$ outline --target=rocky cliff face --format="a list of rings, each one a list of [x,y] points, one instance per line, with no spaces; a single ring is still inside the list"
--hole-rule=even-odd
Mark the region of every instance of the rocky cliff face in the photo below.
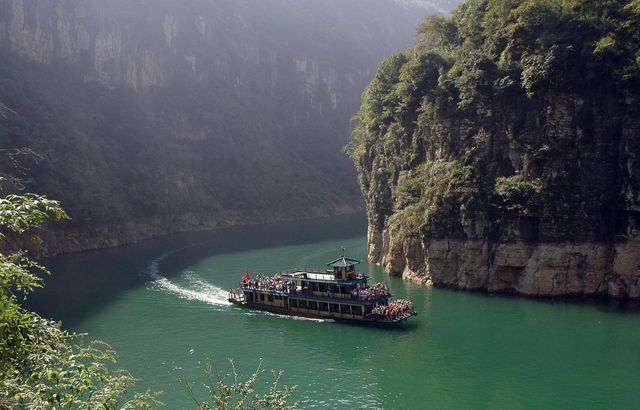
[[[35,161],[23,159],[27,188],[61,200],[73,220],[44,234],[51,253],[114,245],[168,232],[212,228],[220,225],[281,220],[354,212],[362,208],[352,166],[340,152],[347,136],[350,118],[357,108],[361,92],[374,74],[376,63],[393,50],[407,47],[415,36],[415,26],[429,10],[390,1],[343,0],[299,1],[269,0],[257,1],[95,0],[48,0],[44,1],[4,0],[0,2],[0,106],[5,107],[0,123],[3,148],[29,147],[41,156]],[[1,171],[13,172],[6,163]]]
[[[449,19],[431,19],[423,27],[423,38],[412,52],[397,55],[383,63],[366,93],[350,148],[359,170],[369,218],[369,260],[382,264],[389,273],[439,286],[543,296],[580,295],[640,299],[640,178],[639,61],[639,35],[626,22],[638,23],[638,14],[624,1],[601,5],[524,2],[506,13],[488,1],[469,1]],[[618,11],[615,22],[605,20],[609,6]],[[614,36],[621,41],[617,46],[605,40]]]

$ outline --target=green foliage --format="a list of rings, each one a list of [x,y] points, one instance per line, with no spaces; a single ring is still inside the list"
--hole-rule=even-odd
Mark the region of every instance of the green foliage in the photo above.
[[[298,218],[362,208],[352,163],[339,153],[349,129],[349,120],[377,62],[394,50],[405,48],[414,37],[414,28],[426,12],[412,6],[447,11],[460,0],[397,0],[408,8],[389,1],[197,1],[187,8],[182,1],[162,1],[160,7],[150,7],[144,2],[120,0],[72,3],[59,8],[42,1],[27,1],[21,13],[13,13],[13,2],[0,0],[0,138],[5,146],[28,147],[43,155],[37,163],[29,162],[27,190],[59,199],[72,219],[50,228],[60,237],[55,250],[140,239],[153,233],[200,229],[236,222],[246,216],[257,222],[275,217]],[[66,32],[85,32],[90,43],[116,30],[124,40],[116,57],[103,62],[100,46],[87,49],[66,37]],[[183,22],[208,21],[206,36],[188,22],[169,46],[163,29],[167,15],[181,27]],[[42,38],[42,46],[35,55],[26,42],[9,43],[6,38]],[[131,70],[149,51],[153,54],[153,70]],[[38,21],[65,21],[66,30],[59,30],[56,24],[36,25]],[[194,66],[175,55],[198,56]],[[23,25],[21,17],[35,23]],[[237,17],[248,24],[236,24]],[[0,165],[0,174],[9,172]]]
[[[26,230],[33,227],[42,225],[46,219],[50,218],[54,220],[60,220],[68,217],[57,201],[50,200],[43,196],[28,193],[23,195],[8,195],[4,198],[0,198],[0,226],[13,232],[18,233],[22,233]]]
[[[544,184],[540,178],[536,178],[532,180],[526,180],[521,174],[510,177],[500,177],[496,179],[495,187],[495,191],[502,202],[501,206],[510,211],[515,211],[523,215],[529,215],[534,213],[543,202]]]
[[[449,19],[441,15],[436,15],[430,17],[418,27],[418,34],[422,36],[422,43],[427,47],[450,48],[458,42],[458,27]]]
[[[256,384],[260,375],[264,372],[261,368],[262,360],[257,368],[246,380],[241,378],[236,369],[234,362],[230,360],[231,373],[224,374],[216,368],[212,360],[207,358],[201,368],[205,379],[203,386],[208,397],[202,401],[198,396],[191,382],[185,377],[180,368],[176,369],[178,380],[185,388],[194,403],[196,409],[201,410],[216,409],[221,410],[236,409],[234,410],[264,409],[293,410],[307,403],[306,401],[297,401],[291,402],[291,397],[296,390],[296,386],[290,387],[285,385],[281,387],[280,382],[283,372],[272,372],[273,380],[265,394],[256,393]]]
[[[626,101],[638,101],[640,86],[640,3],[635,0],[468,0],[450,15],[430,17],[419,28],[420,39],[412,50],[393,56],[379,66],[377,75],[364,94],[349,148],[360,174],[361,188],[376,216],[402,231],[413,234],[440,227],[443,232],[480,209],[487,220],[499,223],[504,217],[541,216],[543,208],[547,217],[568,221],[582,205],[582,214],[595,218],[614,213],[614,198],[622,189],[610,183],[620,162],[610,147],[618,147],[622,127],[628,127],[638,115]],[[562,186],[571,178],[582,180],[579,184],[555,190],[545,187]],[[626,150],[637,150],[637,142],[629,140]],[[600,167],[601,173],[578,168],[586,166]],[[568,152],[580,161],[568,161]]]
[[[109,365],[116,362],[117,354],[107,345],[102,342],[94,341],[86,345],[82,343],[76,344],[77,335],[70,335],[59,329],[54,323],[32,316],[34,329],[38,331],[37,337],[30,342],[28,347],[29,353],[27,357],[2,383],[2,391],[7,391],[7,403],[29,409],[77,408],[90,410],[99,408],[110,409],[149,409],[161,403],[157,400],[157,393],[152,392],[136,393],[128,400],[123,400],[135,383],[135,379],[125,370],[110,370]],[[28,362],[28,367],[23,366]]]
[[[107,344],[96,341],[85,344],[78,335],[61,330],[59,325],[23,308],[19,300],[43,284],[36,272],[47,273],[46,269],[30,259],[22,251],[9,254],[0,254],[0,408],[43,409],[71,408],[86,409],[140,408],[147,409],[159,403],[155,392],[136,393],[128,400],[124,400],[136,380],[126,371],[109,369],[118,356]],[[48,219],[59,220],[67,217],[58,202],[39,195],[26,194],[22,195],[8,195],[0,200],[0,226],[6,230],[18,234],[39,226]]]
[[[444,162],[440,161],[423,163],[415,172],[401,175],[396,186],[395,195],[396,212],[390,219],[389,224],[396,229],[396,233],[401,236],[414,234],[418,228],[429,226],[436,226],[441,224],[452,214],[464,214],[466,209],[470,208],[478,193],[473,167],[463,165],[457,161]]]
[[[404,54],[399,53],[392,56],[380,64],[377,70],[375,78],[363,92],[363,107],[354,118],[356,125],[352,133],[352,139],[345,148],[346,152],[356,161],[356,166],[360,165],[360,159],[366,155],[368,147],[375,143],[374,139],[386,133],[388,125],[393,121],[393,113],[397,104],[392,93],[394,85],[399,81],[401,68],[407,60]]]

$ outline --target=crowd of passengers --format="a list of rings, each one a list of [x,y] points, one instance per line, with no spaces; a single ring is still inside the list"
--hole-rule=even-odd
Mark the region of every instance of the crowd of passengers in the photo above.
[[[375,306],[372,310],[371,314],[375,317],[388,319],[389,320],[393,320],[413,314],[415,312],[412,301],[407,300],[403,299],[399,299],[390,302],[386,305],[381,305]]]
[[[247,276],[243,277],[242,288],[252,289],[294,293],[296,292],[296,283],[289,280],[283,281],[279,275],[271,277],[257,274],[254,280]],[[350,292],[353,299],[369,300],[386,300],[390,295],[388,284],[379,282],[371,286],[367,285],[361,286],[359,285]],[[304,290],[309,290],[305,288]]]
[[[351,291],[352,298],[358,298],[364,300],[376,300],[380,298],[387,298],[390,294],[389,289],[386,283],[378,282],[371,286],[366,285],[363,287],[358,286]]]
[[[288,281],[282,281],[279,275],[275,275],[274,277],[265,276],[259,273],[254,279],[246,278],[248,277],[243,278],[242,285],[243,288],[274,291],[283,292],[295,292],[296,288],[295,282],[287,280]]]

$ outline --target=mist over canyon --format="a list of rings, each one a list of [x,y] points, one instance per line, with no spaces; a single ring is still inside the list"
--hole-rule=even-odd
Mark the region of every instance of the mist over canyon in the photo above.
[[[215,228],[224,225],[354,213],[363,207],[353,167],[341,150],[346,143],[351,117],[359,107],[361,93],[376,71],[377,63],[393,52],[408,47],[415,39],[415,29],[426,14],[447,10],[449,2],[339,1],[234,1],[113,0],[103,1],[50,0],[46,1],[0,0],[0,136],[3,148],[28,148],[39,154],[36,159],[18,155],[29,190],[60,200],[72,219],[43,233],[46,254],[117,245],[164,233]],[[5,161],[3,171],[10,174],[15,170]]]

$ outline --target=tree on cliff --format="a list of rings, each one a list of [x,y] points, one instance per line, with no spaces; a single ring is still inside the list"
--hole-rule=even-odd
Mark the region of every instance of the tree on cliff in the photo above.
[[[604,214],[613,214],[615,205],[610,199],[620,193],[620,187],[611,181],[612,173],[574,175],[580,163],[566,161],[566,155],[579,145],[576,154],[597,165],[617,166],[614,150],[621,146],[633,151],[638,148],[635,141],[623,141],[625,130],[633,127],[634,107],[640,85],[640,2],[636,0],[609,0],[596,2],[584,0],[468,0],[448,17],[430,17],[419,28],[420,39],[412,50],[394,55],[379,66],[376,77],[366,90],[348,150],[359,170],[361,186],[369,201],[390,200],[373,207],[387,212],[388,223],[418,231],[442,228],[440,222],[455,213],[463,219],[479,210],[488,210],[489,218],[497,221],[504,217],[539,217],[544,214],[559,219],[575,220],[576,214],[591,214],[593,210],[579,208],[598,194],[606,207]],[[572,120],[576,138],[563,138],[553,135],[552,122],[566,100],[573,105]],[[388,195],[379,195],[386,184],[391,190]],[[561,205],[576,203],[577,207]]]
[[[640,123],[640,0],[468,0],[449,16],[431,17],[418,28],[421,37],[412,50],[392,56],[379,66],[375,79],[366,89],[348,150],[356,164],[369,213],[370,238],[370,256],[380,261],[383,252],[388,256],[391,242],[397,250],[418,240],[427,248],[431,240],[479,241],[488,245],[482,264],[489,274],[472,283],[474,287],[486,287],[492,277],[504,288],[519,283],[516,278],[492,276],[498,263],[493,251],[501,243],[520,241],[532,244],[604,243],[611,247],[623,240],[631,242],[640,240],[634,233],[640,222],[637,212],[640,202],[640,144],[637,137]],[[634,269],[602,267],[601,281],[593,281],[593,286],[566,291],[578,293],[640,294]],[[462,282],[466,265],[455,260],[451,266],[459,266]]]
[[[129,389],[135,385],[135,380],[127,371],[110,369],[117,357],[116,352],[103,342],[96,341],[84,343],[81,336],[61,330],[60,325],[22,307],[20,302],[33,290],[42,286],[42,280],[36,273],[48,273],[44,267],[28,258],[24,251],[9,253],[0,253],[0,409],[24,408],[29,409],[77,408],[81,409],[112,408],[119,406],[124,409],[147,408],[159,403],[156,398],[157,394],[150,392],[129,394]],[[0,239],[4,241],[7,235],[23,234],[27,231],[42,225],[48,219],[59,220],[67,217],[59,203],[42,196],[32,194],[16,195],[12,194],[0,199]],[[0,183],[7,181],[0,179]]]

